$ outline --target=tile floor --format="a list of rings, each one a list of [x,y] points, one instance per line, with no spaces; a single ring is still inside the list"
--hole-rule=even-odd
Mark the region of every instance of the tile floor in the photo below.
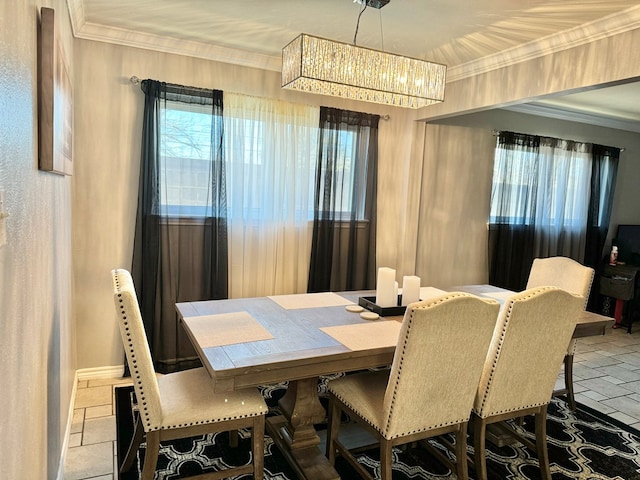
[[[64,480],[117,480],[116,470],[116,431],[114,397],[115,387],[119,385],[131,385],[130,379],[113,378],[115,379],[100,379],[79,381],[77,387],[73,418],[66,458]]]
[[[611,330],[604,336],[579,339],[574,364],[574,382],[576,394],[576,401],[589,406],[640,430],[640,326],[634,324],[635,330],[630,336],[623,329]],[[115,385],[130,384],[129,379],[98,379],[82,381],[78,383],[74,415],[65,467],[65,480],[117,480],[115,467],[116,461],[114,395]]]

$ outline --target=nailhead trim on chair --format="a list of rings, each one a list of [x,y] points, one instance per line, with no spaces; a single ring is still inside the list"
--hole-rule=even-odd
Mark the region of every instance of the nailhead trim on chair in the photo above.
[[[471,295],[464,293],[452,293],[452,294],[444,296],[433,302],[426,305],[417,307],[412,310],[408,322],[407,331],[403,340],[403,344],[400,356],[398,371],[398,378],[400,375],[403,367],[408,337],[413,325],[415,311],[419,309],[427,309],[432,308],[453,298],[464,297],[471,297]],[[390,438],[395,438],[421,432],[449,425],[457,424],[468,420],[470,416],[447,423],[442,423],[425,427],[425,428],[413,430],[408,432],[398,433]],[[394,385],[394,389],[391,402],[389,415],[384,430],[383,435],[387,438],[389,427],[389,421],[393,414],[394,406],[396,402],[397,394],[397,381]]]
[[[152,427],[147,406],[147,401],[141,380],[131,337],[127,315],[123,302],[122,297],[119,273],[116,272],[115,278],[115,282],[118,292],[118,296],[120,308],[120,312],[125,329],[128,344],[127,347],[130,353],[132,365],[130,366],[135,376],[135,380],[139,388],[141,395],[139,402],[142,406],[142,410],[145,427],[145,431],[151,431],[158,430],[160,427]]]
[[[389,438],[387,438],[386,434],[378,427],[380,426],[374,424],[369,421],[363,416],[359,415],[361,420],[362,420],[376,430],[387,439],[392,439],[423,432],[434,429],[450,425],[455,425],[469,420],[469,418],[456,420],[450,422],[433,425],[424,428],[396,434]],[[332,394],[342,403],[349,407],[350,409],[359,414],[358,410],[348,401],[348,399],[331,391]]]
[[[125,329],[129,351],[130,351],[132,364],[130,366],[135,376],[135,380],[139,388],[141,395],[140,401],[144,415],[145,432],[151,431],[177,428],[204,424],[215,423],[238,419],[254,417],[263,415],[259,413],[247,415],[233,416],[218,418],[214,418],[209,420],[173,425],[161,425],[156,427],[152,426],[147,406],[147,400],[144,391],[139,371],[139,367],[136,359],[128,323],[127,314],[123,303],[119,275],[117,272],[115,278],[116,287],[118,291],[118,295],[120,307],[120,311]]]
[[[389,440],[414,434],[418,434],[423,432],[452,425],[457,425],[469,421],[470,413],[464,417],[454,420],[426,426],[423,428],[397,433],[389,437],[388,434],[390,426],[389,420],[392,416],[397,397],[397,390],[398,386],[396,381],[394,386],[389,415],[384,426],[376,425],[366,418],[353,404],[349,399],[334,391],[329,383],[329,391],[336,399],[358,415],[360,419],[380,433],[380,435]],[[424,310],[435,307],[454,298],[469,297],[475,297],[467,293],[459,292],[454,292],[440,298],[434,300],[430,303],[413,308],[407,320],[407,330],[403,340],[403,344],[400,353],[397,376],[400,376],[403,367],[407,345],[407,339],[414,324],[414,315],[417,310]],[[495,302],[493,299],[488,301]]]
[[[513,301],[508,304],[508,310],[507,319],[502,329],[499,345],[493,360],[489,377],[480,408],[476,413],[480,415],[485,406],[487,398],[487,393],[490,389],[494,377],[496,365],[501,352],[504,339],[511,317],[511,313],[515,302]],[[514,408],[493,412],[491,415],[501,414],[524,409],[525,408],[531,408],[547,404],[550,402],[545,402],[543,403],[539,403],[527,405],[522,407]],[[540,292],[555,289],[552,287],[542,287],[536,290],[536,295]],[[535,295],[530,293],[517,301],[529,299]]]
[[[145,426],[145,431],[154,431],[159,429],[159,427],[152,427],[149,415],[146,398],[144,391],[143,384],[140,377],[139,370],[131,338],[131,334],[129,330],[129,325],[125,308],[123,302],[119,278],[119,274],[116,274],[116,286],[118,290],[118,295],[120,307],[120,311],[125,329],[130,357],[132,364],[130,366],[135,376],[135,380],[139,388],[142,397],[139,400],[139,405],[142,405],[142,410]]]
[[[434,429],[450,425],[458,424],[469,420],[470,415],[465,418],[458,419],[450,422],[433,425],[420,429],[416,429],[411,431],[398,433],[389,438],[390,439],[401,437]],[[452,298],[463,297],[471,297],[472,295],[466,293],[456,292],[441,298],[428,305],[421,306],[417,308],[424,309],[432,308]],[[408,322],[407,334],[404,339],[402,350],[400,357],[400,362],[398,375],[400,375],[404,359],[404,353],[406,349],[406,341],[413,324],[415,308],[411,313]],[[363,420],[386,438],[389,427],[388,418],[384,430],[369,421],[361,415],[361,419]],[[333,395],[352,410],[357,413],[359,412],[348,399],[330,390]],[[389,418],[391,417],[396,398],[397,384],[394,387],[394,393],[392,397],[392,401]]]
[[[204,421],[193,422],[182,424],[168,425],[164,425],[159,429],[170,429],[190,426],[197,425],[202,425],[206,424],[223,422],[227,421],[247,418],[256,417],[264,415],[260,413],[238,416],[234,416],[218,418]]]
[[[593,285],[594,275],[595,277],[595,271],[594,271],[591,276],[591,280],[589,284],[588,292],[591,292],[591,289]],[[585,296],[584,310],[586,310],[588,305],[588,301],[590,296],[590,294]]]

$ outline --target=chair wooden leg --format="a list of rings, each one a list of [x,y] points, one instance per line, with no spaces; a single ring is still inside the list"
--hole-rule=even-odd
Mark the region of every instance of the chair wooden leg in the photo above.
[[[381,437],[380,442],[380,476],[381,480],[392,480],[392,464],[393,460],[392,451],[392,442]]]
[[[535,424],[536,446],[541,472],[542,479],[547,480],[551,480],[550,465],[548,455],[546,430],[547,408],[546,405],[541,408],[540,412],[535,415]]]
[[[462,422],[459,426],[458,430],[456,432],[456,440],[455,451],[457,471],[457,478],[460,480],[468,480],[467,451],[467,429],[468,425],[467,422]]]
[[[229,438],[229,446],[232,448],[237,448],[239,444],[239,437],[238,430],[232,430],[228,432]]]
[[[476,476],[477,480],[487,480],[486,455],[485,449],[486,441],[486,424],[485,420],[475,415],[474,416],[473,430],[474,438],[474,461],[476,472]]]
[[[337,401],[331,396],[329,403],[328,421],[326,437],[326,455],[331,465],[335,465],[335,454],[336,452],[335,441],[338,437],[339,427],[340,429],[341,412]]]
[[[564,358],[564,374],[565,386],[567,393],[567,398],[569,407],[571,411],[576,411],[576,406],[574,394],[573,377],[573,365],[574,355],[567,354]]]
[[[138,416],[135,423],[133,436],[122,464],[119,471],[123,473],[129,471],[133,464],[139,447],[142,442],[144,435],[144,428],[141,421],[140,416]]]
[[[147,432],[146,439],[146,447],[145,458],[142,473],[141,480],[153,480],[160,448],[160,435],[159,431]]]
[[[263,480],[264,472],[264,442],[265,420],[264,414],[254,418],[252,430],[252,441],[253,467],[253,472],[254,480]]]

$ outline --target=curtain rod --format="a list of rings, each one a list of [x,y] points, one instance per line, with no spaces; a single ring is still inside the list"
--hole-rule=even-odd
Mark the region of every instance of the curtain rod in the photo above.
[[[134,75],[135,76],[131,76],[129,80],[133,85],[138,85],[142,82],[141,81],[138,77]],[[380,117],[381,119],[387,121],[391,119],[390,115],[386,114],[384,115],[380,115]]]
[[[500,130],[495,130],[495,128],[492,132],[493,136],[499,136],[501,132]],[[620,152],[624,152],[625,150],[625,148],[623,147],[617,147],[615,148],[619,148]],[[586,143],[588,143],[587,141]]]

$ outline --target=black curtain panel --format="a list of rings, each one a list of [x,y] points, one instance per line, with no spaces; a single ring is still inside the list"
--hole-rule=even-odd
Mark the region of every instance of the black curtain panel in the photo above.
[[[314,219],[308,288],[308,292],[339,291],[375,288],[376,221],[378,134],[379,116],[325,107],[320,108],[320,139],[318,168],[316,177]]]
[[[494,223],[489,225],[489,284],[514,291],[522,291],[526,284],[531,266],[535,257],[534,252],[534,226],[519,224],[511,225]]]
[[[592,149],[593,159],[593,164],[590,195],[589,214],[586,237],[584,264],[595,269],[596,273],[587,309],[595,312],[601,310],[598,300],[599,280],[603,267],[608,261],[608,254],[605,262],[605,244],[609,229],[612,205],[620,153],[620,149],[594,144]]]
[[[223,150],[223,95],[221,91],[179,86],[151,80],[143,80],[141,87],[145,95],[140,176],[132,271],[152,355],[157,371],[167,373],[199,365],[197,355],[178,320],[174,303],[179,302],[227,298],[227,231],[225,177]]]
[[[538,175],[538,164],[533,160],[539,150],[541,137],[511,132],[501,132],[498,137],[498,144],[494,161],[494,176],[491,199],[491,215],[488,235],[489,283],[510,290],[519,291],[524,288],[534,256],[535,231],[530,218],[535,217],[536,196],[537,192],[535,179]],[[501,188],[501,180],[509,176],[509,181],[515,188]],[[522,168],[513,168],[521,160]]]

